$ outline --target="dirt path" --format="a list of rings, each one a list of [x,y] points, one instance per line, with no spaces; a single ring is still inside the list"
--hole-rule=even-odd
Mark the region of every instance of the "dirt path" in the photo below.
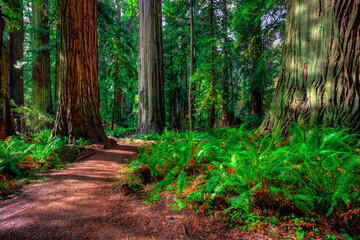
[[[164,202],[150,206],[143,204],[143,196],[136,194],[125,196],[120,193],[115,193],[111,191],[110,179],[118,177],[119,164],[128,164],[124,159],[134,159],[137,155],[136,144],[123,143],[110,149],[101,149],[95,154],[81,161],[75,163],[60,171],[45,174],[47,181],[41,184],[26,186],[24,193],[2,203],[0,209],[0,239],[5,240],[14,239],[18,240],[35,239],[45,240],[50,239],[78,240],[87,239],[231,239],[263,239],[262,237],[246,236],[233,230],[226,229],[219,223],[214,220],[205,219],[186,211],[182,212],[170,211]]]

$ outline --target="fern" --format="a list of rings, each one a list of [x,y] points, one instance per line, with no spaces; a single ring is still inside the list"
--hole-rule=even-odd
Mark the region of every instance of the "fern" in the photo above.
[[[181,171],[180,175],[179,173],[178,182],[178,192],[181,193],[182,193],[183,190],[185,186],[186,182],[186,173],[185,171]]]

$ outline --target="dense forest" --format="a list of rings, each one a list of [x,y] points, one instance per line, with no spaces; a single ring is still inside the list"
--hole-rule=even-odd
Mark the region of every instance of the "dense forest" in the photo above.
[[[360,4],[357,0],[84,0],[0,0],[0,178],[0,196],[6,197],[32,181],[36,174],[62,167],[93,149],[92,144],[101,144],[106,148],[113,148],[116,142],[139,141],[139,156],[125,168],[126,175],[112,183],[120,190],[126,186],[131,193],[146,192],[146,203],[153,204],[164,194],[172,196],[173,206],[177,211],[188,209],[209,218],[216,218],[229,227],[242,231],[255,232],[271,238],[304,239],[356,239],[360,231],[360,28]]]

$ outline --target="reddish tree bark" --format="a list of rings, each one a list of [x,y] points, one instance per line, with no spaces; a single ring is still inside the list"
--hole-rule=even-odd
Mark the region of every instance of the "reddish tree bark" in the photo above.
[[[60,66],[61,70],[60,87],[60,96],[56,121],[54,130],[54,134],[64,135],[75,139],[82,138],[94,141],[107,141],[100,116],[99,107],[98,74],[98,66],[97,57],[98,53],[97,46],[97,0],[63,0],[61,4],[61,59]]]
[[[24,50],[23,46],[24,40],[24,30],[23,26],[24,22],[22,17],[19,21],[19,29],[15,29],[9,33],[8,50],[9,48],[9,98],[14,101],[17,106],[19,107],[24,105],[24,89],[23,70],[17,66],[18,62],[24,57]],[[21,113],[14,112],[13,113],[16,120],[16,130],[20,131],[25,128],[25,120]],[[23,10],[20,8],[16,9],[21,16],[23,15]]]
[[[4,17],[2,11],[1,4],[0,6],[0,61],[0,74],[1,72],[0,81],[0,139],[4,139],[9,136],[15,134],[15,130],[14,128],[10,110],[10,104],[8,94],[8,60],[7,51],[5,46],[3,42],[3,38],[5,27],[5,22]]]

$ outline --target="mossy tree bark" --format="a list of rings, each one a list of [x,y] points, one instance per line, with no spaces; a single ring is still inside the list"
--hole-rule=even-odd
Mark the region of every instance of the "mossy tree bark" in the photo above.
[[[33,107],[41,112],[50,114],[52,111],[52,99],[51,86],[50,63],[50,49],[49,42],[50,38],[49,29],[49,22],[48,9],[49,7],[48,0],[32,0],[32,18],[34,29],[33,37],[32,42],[35,56],[34,57],[32,73],[33,80],[32,99]]]
[[[10,103],[8,95],[8,71],[9,69],[7,51],[5,46],[3,42],[3,38],[5,27],[5,22],[4,17],[2,11],[1,4],[0,7],[0,63],[0,119],[0,139],[4,139],[11,135],[15,134],[15,129],[13,125],[10,108]]]
[[[122,62],[121,60],[121,56],[118,52],[115,58],[115,63],[113,76],[114,82],[114,91],[113,110],[112,125],[112,129],[114,129],[114,126],[115,122],[118,127],[120,127],[118,126],[124,127],[123,118],[123,114],[122,116],[123,110],[122,101],[124,97],[122,88],[124,85],[120,76],[120,70]],[[121,8],[121,4],[119,0],[115,0],[117,1],[114,1],[114,7],[116,10],[116,14],[115,16],[116,18],[120,23],[121,19],[121,13],[122,9]],[[117,41],[120,42],[119,38]]]
[[[210,0],[209,15],[210,13],[210,38],[212,39],[211,44],[211,52],[210,67],[211,75],[210,84],[211,92],[211,96],[213,100],[210,105],[210,112],[208,118],[208,128],[212,128],[215,129],[216,127],[216,89],[215,91],[216,85],[216,76],[215,55],[215,46],[216,44],[214,40],[214,27],[215,23],[214,16],[214,1]]]
[[[233,109],[233,105],[232,98],[230,90],[231,86],[231,68],[232,64],[231,57],[231,42],[230,42],[227,34],[228,30],[228,20],[227,1],[225,0],[221,0],[222,14],[222,22],[221,20],[222,28],[222,35],[223,33],[222,39],[223,45],[222,62],[223,60],[222,69],[222,79],[221,83],[222,87],[222,117],[221,126],[231,126],[235,124],[235,114]]]
[[[163,61],[162,23],[161,0],[139,0],[139,20],[140,18],[139,32],[139,100],[138,121],[137,132],[144,134],[155,132],[162,133],[165,125],[164,84]]]
[[[195,57],[194,56],[194,0],[190,0],[190,69],[189,90],[188,96],[189,120],[189,129],[190,131],[194,130],[195,120],[195,94],[192,92],[196,90],[195,82],[191,79],[194,74]]]
[[[24,50],[23,46],[24,40],[24,22],[22,17],[19,21],[19,29],[15,29],[9,33],[9,39],[8,43],[9,55],[9,98],[14,101],[17,106],[19,107],[24,105],[24,90],[23,69],[18,66],[18,61],[24,58]],[[13,112],[16,119],[16,128],[18,132],[25,128],[25,124],[24,119],[21,113]],[[20,8],[15,10],[17,10],[19,15],[23,16],[23,10]]]
[[[360,0],[351,1],[337,0],[295,0],[289,2],[286,24],[284,47],[280,77],[274,98],[269,111],[261,127],[265,129],[274,130],[277,125],[282,133],[286,135],[286,129],[294,122],[310,125],[319,125],[351,128],[358,132],[360,131],[360,113],[359,109],[360,95]]]
[[[262,69],[259,69],[259,61],[261,61],[262,49],[262,34],[261,27],[262,23],[261,18],[258,17],[259,12],[257,8],[254,9],[253,17],[254,17],[250,24],[250,35],[253,41],[251,49],[251,55],[250,59],[251,63],[251,87],[250,85],[251,93],[251,113],[256,114],[259,118],[263,118],[264,112],[263,106],[264,96],[264,78],[262,73]]]
[[[107,141],[100,116],[99,105],[98,74],[98,65],[97,58],[98,54],[97,45],[97,0],[63,0],[61,4],[61,36],[60,67],[61,71],[59,100],[54,131],[54,135],[64,135],[74,139],[82,138],[94,141]]]
[[[57,104],[59,96],[60,92],[60,85],[59,87],[60,81],[60,59],[61,35],[60,30],[61,26],[60,22],[61,16],[61,0],[57,0],[56,2],[57,10],[57,21],[55,26],[56,30],[56,42],[55,46],[56,50],[55,55],[55,77],[54,96],[54,100]]]

